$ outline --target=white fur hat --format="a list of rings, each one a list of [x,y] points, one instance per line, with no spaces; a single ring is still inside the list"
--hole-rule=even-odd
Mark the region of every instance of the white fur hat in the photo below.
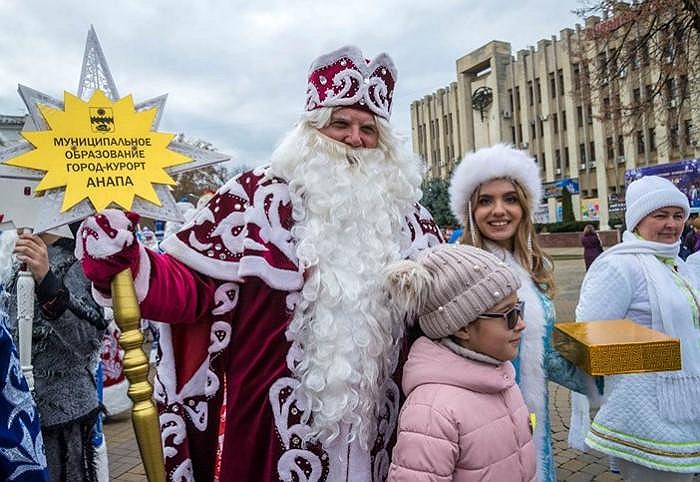
[[[542,197],[542,186],[539,174],[539,167],[533,158],[523,151],[518,150],[506,144],[497,144],[466,155],[454,171],[449,189],[451,211],[461,224],[466,225],[467,206],[472,195],[479,185],[490,180],[500,178],[508,178],[517,180],[528,196],[531,215],[535,212]]]
[[[627,231],[633,231],[642,219],[655,210],[669,206],[683,208],[686,220],[688,218],[690,209],[688,199],[670,180],[657,176],[646,176],[634,181],[627,186],[625,196],[626,206],[625,221]]]

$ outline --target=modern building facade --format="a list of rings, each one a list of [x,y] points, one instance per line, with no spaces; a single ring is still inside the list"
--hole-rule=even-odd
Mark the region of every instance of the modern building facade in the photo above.
[[[575,29],[563,29],[558,36],[538,41],[537,45],[513,54],[509,42],[492,41],[456,60],[456,80],[448,86],[411,103],[413,149],[427,164],[429,177],[448,178],[464,153],[500,142],[509,143],[528,151],[538,161],[543,181],[551,183],[573,181],[580,191],[573,196],[574,206],[591,201],[598,204],[601,229],[609,227],[610,213],[608,207],[624,194],[624,171],[637,167],[700,157],[700,89],[674,89],[669,96],[661,96],[651,115],[645,115],[640,125],[632,130],[624,127],[609,114],[610,103],[634,99],[648,88],[649,71],[654,65],[641,65],[629,72],[621,72],[615,82],[605,83],[594,90],[584,89],[581,72],[589,67],[580,58],[584,28],[577,24]],[[552,222],[557,219],[557,198],[548,198],[539,215],[540,221]],[[700,76],[697,71],[688,77],[675,79],[676,85],[692,82],[700,86]],[[601,20],[594,17],[587,20],[586,27],[595,26]],[[589,56],[606,55],[590,48]],[[581,210],[575,209],[577,218],[582,216]]]

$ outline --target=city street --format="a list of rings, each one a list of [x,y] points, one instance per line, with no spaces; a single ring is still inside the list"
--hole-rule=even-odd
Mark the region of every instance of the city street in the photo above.
[[[601,481],[605,482],[622,480],[619,475],[611,473],[608,469],[607,458],[596,453],[585,453],[567,447],[567,439],[569,420],[569,390],[550,383],[550,410],[554,444],[554,453],[557,466],[558,480],[568,482]],[[125,418],[105,424],[109,456],[111,478],[116,481],[133,482],[146,480],[129,418]],[[579,248],[552,249],[550,253],[555,256],[555,273],[557,284],[556,306],[559,323],[573,320],[580,285],[584,275],[584,264],[582,258],[574,258],[582,252]]]

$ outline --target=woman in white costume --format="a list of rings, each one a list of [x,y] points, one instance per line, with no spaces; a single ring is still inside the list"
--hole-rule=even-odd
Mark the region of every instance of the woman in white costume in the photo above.
[[[627,318],[649,328],[663,332],[681,340],[682,371],[609,376],[605,378],[605,395],[603,403],[589,428],[587,407],[575,404],[572,416],[571,440],[575,446],[577,433],[585,437],[585,445],[617,458],[624,479],[631,481],[691,481],[694,473],[700,472],[700,331],[699,327],[700,301],[695,277],[679,256],[680,236],[689,213],[688,198],[668,180],[653,175],[633,181],[626,189],[626,230],[623,234],[623,241],[598,257],[586,274],[576,312],[578,321],[588,321]]]
[[[450,202],[452,211],[464,227],[464,234],[460,241],[488,250],[503,260],[518,274],[522,284],[517,297],[525,302],[524,318],[527,327],[523,333],[519,355],[513,362],[516,369],[516,378],[527,405],[536,418],[534,437],[538,459],[538,481],[556,481],[555,465],[553,459],[550,425],[548,411],[548,394],[547,381],[551,380],[573,390],[584,393],[593,387],[585,374],[559,355],[552,347],[551,339],[555,313],[552,297],[554,291],[553,264],[537,244],[531,217],[542,196],[539,168],[535,161],[525,153],[502,143],[467,155],[455,170],[450,187]]]

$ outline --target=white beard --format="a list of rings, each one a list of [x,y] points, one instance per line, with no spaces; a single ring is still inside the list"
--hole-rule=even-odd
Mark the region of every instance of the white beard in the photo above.
[[[387,264],[400,258],[401,229],[404,220],[420,197],[420,165],[412,154],[398,155],[394,148],[387,157],[383,149],[353,149],[320,134],[315,128],[301,124],[288,135],[272,156],[270,173],[288,180],[295,223],[291,232],[297,242],[296,253],[306,273],[306,280],[291,323],[286,334],[289,341],[301,343],[303,350],[302,361],[292,370],[301,383],[296,394],[313,415],[312,432],[321,442],[331,442],[339,435],[342,423],[351,426],[350,441],[356,438],[364,448],[371,447],[376,431],[375,408],[384,395],[381,387],[395,369],[403,333],[403,320],[393,319],[381,288],[382,282],[381,271]]]

